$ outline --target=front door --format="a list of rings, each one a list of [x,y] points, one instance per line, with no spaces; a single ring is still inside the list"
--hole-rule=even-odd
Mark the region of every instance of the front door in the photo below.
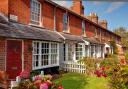
[[[22,41],[18,40],[7,40],[7,66],[6,70],[8,75],[9,75],[9,79],[15,79],[17,75],[18,76],[22,70]]]

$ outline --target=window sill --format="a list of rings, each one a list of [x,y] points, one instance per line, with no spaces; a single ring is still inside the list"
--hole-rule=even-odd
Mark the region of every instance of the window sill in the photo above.
[[[59,66],[59,64],[54,64],[52,65],[48,65],[44,66],[34,67],[31,69],[35,70],[47,68]]]
[[[43,27],[43,26],[39,24],[39,25],[34,24],[30,23],[28,24],[31,26],[39,27]]]
[[[63,31],[63,33],[71,33],[68,31]]]

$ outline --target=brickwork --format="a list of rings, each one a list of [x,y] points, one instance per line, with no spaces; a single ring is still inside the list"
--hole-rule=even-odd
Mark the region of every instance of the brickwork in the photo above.
[[[10,0],[9,5],[9,14],[15,15],[18,16],[18,22],[25,24],[29,24],[30,22],[30,0]]]
[[[69,19],[70,33],[71,33],[75,35],[79,35],[78,36],[82,35],[82,19],[80,19],[75,16],[71,14],[69,15]]]
[[[51,29],[49,30],[54,30],[54,6],[51,5],[47,3],[44,3],[42,7],[43,7],[42,11],[42,14],[43,18],[42,16],[43,21],[41,22],[43,22],[43,26],[46,28]]]
[[[27,70],[32,70],[32,41],[30,40],[24,40],[24,69]]]
[[[3,70],[4,72],[5,68],[5,59],[6,54],[5,50],[6,52],[5,43],[5,39],[0,39],[0,70]]]
[[[39,0],[41,4],[42,8],[41,13],[42,11],[41,16],[42,16],[41,18],[42,26],[51,30],[54,30],[54,28],[59,32],[63,32],[63,15],[64,13],[68,13],[69,17],[69,28],[68,28],[71,34],[77,35],[81,36],[82,34],[82,19],[80,17],[73,14],[68,10],[62,8],[56,7],[56,13],[55,11],[56,17],[56,21],[54,21],[54,10],[55,6],[48,2],[43,0]],[[0,6],[4,12],[5,13],[7,13],[18,16],[18,22],[25,24],[30,24],[30,0],[11,0],[8,5],[8,0],[0,0],[0,2],[3,4],[0,4]],[[114,35],[106,30],[104,34],[104,31],[105,29],[100,28],[96,26],[92,23],[89,22],[85,20],[86,26],[86,35],[87,37],[91,37],[95,36],[96,33],[95,28],[97,29],[101,29],[101,35],[102,35],[100,39],[104,38],[106,43],[107,41],[108,43],[108,41],[113,39],[115,37],[113,37]],[[77,1],[76,2],[74,1],[76,3],[72,4],[74,5],[72,9],[75,10],[80,13],[81,11],[83,9],[80,9],[82,6],[81,2]],[[54,27],[54,22],[56,22],[55,27]],[[119,40],[121,39],[117,37],[118,41]],[[8,12],[8,8],[9,6],[9,10]],[[98,37],[100,37],[99,34]],[[74,7],[77,6],[79,7]],[[0,10],[1,12],[1,8]],[[78,11],[79,9],[80,11]]]
[[[3,14],[8,15],[8,0],[0,0],[0,12],[5,13]]]
[[[86,33],[87,37],[94,37],[95,33],[95,32],[91,24],[90,23],[86,23]]]
[[[56,30],[59,32],[63,32],[63,14],[67,12],[66,11],[58,8],[57,10],[56,8]]]

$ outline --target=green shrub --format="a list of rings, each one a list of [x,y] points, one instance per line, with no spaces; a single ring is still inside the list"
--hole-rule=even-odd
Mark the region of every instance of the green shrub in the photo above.
[[[119,60],[117,56],[118,55],[114,55],[110,54],[111,55],[108,55],[105,59],[101,61],[100,65],[103,66],[110,66],[114,65],[119,64]]]
[[[128,51],[126,51],[125,55],[125,59],[128,60]]]
[[[110,41],[110,45],[113,49],[113,53],[115,54],[119,53],[118,52],[117,46],[115,41],[113,40],[114,41]]]
[[[28,80],[26,81],[21,81],[17,87],[11,88],[14,89],[36,89],[36,88],[32,82],[33,81]]]
[[[113,56],[113,54],[108,53],[107,55],[106,53],[106,58],[112,58]]]
[[[109,73],[111,75],[110,78],[110,82],[109,80],[110,85],[110,89],[128,89],[128,65],[115,65],[111,67]]]
[[[85,64],[86,68],[86,73],[89,75],[93,73],[94,73],[94,71],[96,68],[96,64],[101,62],[100,61],[100,60],[88,57],[84,57],[84,58],[79,61],[79,62],[83,62]]]

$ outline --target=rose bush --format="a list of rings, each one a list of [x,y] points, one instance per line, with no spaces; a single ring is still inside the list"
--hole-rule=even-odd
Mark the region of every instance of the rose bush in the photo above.
[[[41,74],[33,76],[33,78],[30,78],[30,72],[28,71],[25,71],[21,72],[19,76],[20,76],[21,80],[18,85],[17,87],[13,88],[14,89],[64,89],[61,84],[55,84],[52,80],[52,76],[50,75],[41,75]]]

